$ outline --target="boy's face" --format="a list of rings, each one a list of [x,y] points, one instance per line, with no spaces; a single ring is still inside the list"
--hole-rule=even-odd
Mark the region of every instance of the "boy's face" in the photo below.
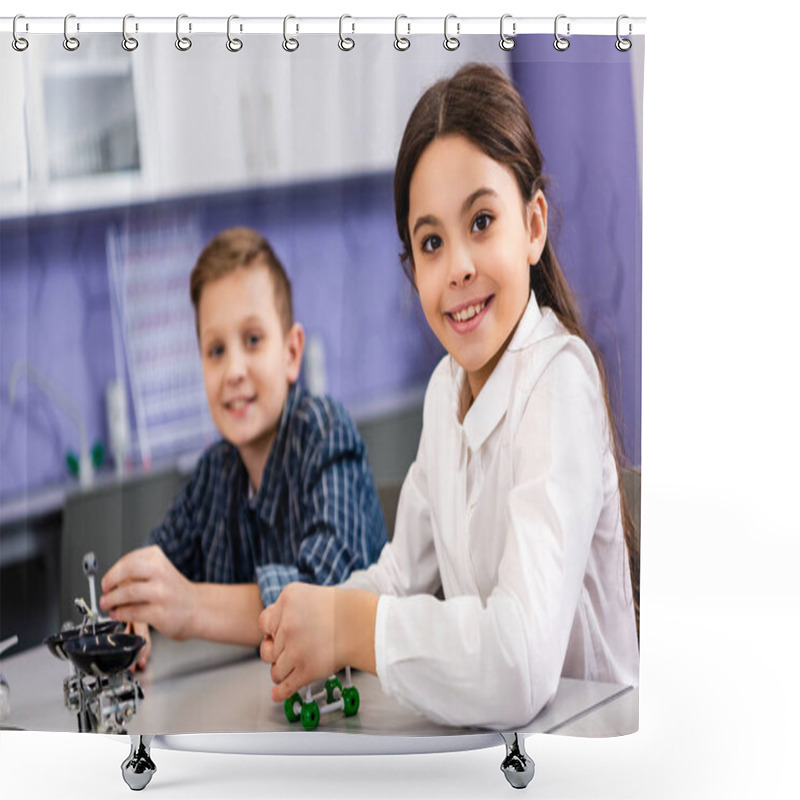
[[[303,333],[301,326],[296,323],[285,333],[276,305],[272,278],[265,265],[257,263],[233,271],[203,287],[198,307],[198,330],[206,393],[213,421],[222,436],[236,446],[257,486],[277,431],[290,384],[298,379],[302,359]]]

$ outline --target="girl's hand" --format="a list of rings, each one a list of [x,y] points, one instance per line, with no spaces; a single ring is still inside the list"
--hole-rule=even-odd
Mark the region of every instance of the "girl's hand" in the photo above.
[[[275,603],[264,610],[259,617],[259,626],[265,637],[260,650],[262,659],[272,665],[271,676],[274,685],[271,694],[273,701],[283,702],[308,683],[325,678],[347,665],[375,674],[374,634],[378,597],[368,591],[316,586],[294,582],[285,587]]]
[[[117,561],[104,576],[101,582],[103,594],[100,599],[100,608],[108,613],[111,618],[130,623],[148,623],[170,638],[181,639],[189,638],[192,634],[195,584],[185,578],[173,565],[158,546],[151,546],[130,552]]]
[[[304,685],[332,674],[345,665],[337,662],[335,643],[335,607],[339,590],[329,587],[322,587],[301,583],[293,583],[286,586],[274,604],[265,608],[259,617],[259,626],[265,637],[260,650],[262,659],[272,665],[271,676],[274,685],[271,694],[273,701],[280,702],[290,697]]]
[[[148,661],[151,648],[151,638],[148,624],[144,622],[133,622],[128,624],[126,629],[126,633],[131,633],[143,637],[146,643],[140,652],[137,661],[131,666],[131,672],[135,672],[137,669],[142,670],[146,667]]]

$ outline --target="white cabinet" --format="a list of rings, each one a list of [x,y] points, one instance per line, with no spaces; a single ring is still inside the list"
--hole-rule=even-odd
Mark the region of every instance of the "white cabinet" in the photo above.
[[[86,34],[77,52],[65,52],[58,36],[37,39],[24,54],[5,47],[2,53],[2,159],[0,163],[1,213],[3,217],[119,205],[297,181],[326,180],[360,174],[391,171],[407,117],[423,88],[467,61],[484,60],[506,63],[507,56],[497,47],[497,37],[470,37],[457,52],[446,51],[436,36],[419,37],[408,52],[396,52],[391,35],[357,36],[354,51],[340,52],[334,36],[306,36],[295,53],[284,52],[276,36],[248,36],[240,53],[227,52],[222,36],[197,36],[190,51],[179,52],[169,34],[142,35],[137,51],[124,52],[117,34]]]
[[[117,35],[84,36],[78,51],[66,52],[57,37],[38,39],[22,54],[10,49],[2,54],[3,96],[2,132],[3,172],[0,212],[4,217],[111,205],[154,196],[154,185],[142,150],[141,131],[142,98],[134,60],[120,48]],[[6,163],[14,166],[16,172],[6,170]]]
[[[185,53],[176,50],[173,38],[160,37],[143,69],[142,79],[148,87],[145,114],[147,122],[146,153],[158,177],[158,190],[161,197],[219,191],[266,183],[280,176],[289,132],[281,128],[281,116],[289,106],[288,65],[271,61],[266,65],[247,52],[229,53],[220,40],[199,40]]]
[[[27,207],[28,159],[24,106],[24,64],[19,60],[3,58],[0,71],[0,97],[2,101],[3,110],[0,114],[0,197],[2,201],[0,212],[3,216],[24,213]]]
[[[414,40],[410,51],[396,51],[391,35],[356,36],[356,46],[350,52],[340,52],[329,38],[304,42],[293,57],[291,76],[292,98],[290,117],[292,144],[289,159],[292,177],[304,180],[374,172],[392,172],[406,121],[422,91],[439,78],[453,73],[460,65],[473,61],[493,61],[507,69],[508,57],[497,45],[497,37],[474,37],[455,52],[444,50],[440,37],[428,36]]]

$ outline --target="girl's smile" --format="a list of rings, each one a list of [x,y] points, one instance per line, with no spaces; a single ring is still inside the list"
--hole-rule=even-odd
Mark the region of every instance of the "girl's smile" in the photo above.
[[[538,262],[545,244],[547,207],[543,194],[538,190],[531,199],[523,198],[513,172],[507,166],[492,159],[462,134],[451,134],[435,138],[422,153],[412,174],[409,192],[409,225],[415,282],[426,319],[438,339],[466,373],[473,400],[477,396],[502,355],[526,307],[530,293],[530,265]]]
[[[467,302],[446,312],[446,315],[451,326],[457,333],[462,334],[469,333],[479,326],[481,322],[484,318],[495,295],[491,295],[482,299]]]

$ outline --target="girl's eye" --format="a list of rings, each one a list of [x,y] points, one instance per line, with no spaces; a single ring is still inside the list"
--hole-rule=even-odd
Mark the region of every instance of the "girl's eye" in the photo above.
[[[246,343],[249,348],[253,348],[257,346],[261,340],[261,336],[258,334],[252,333],[247,335],[246,339]]]
[[[423,239],[421,247],[424,253],[431,253],[438,249],[442,246],[442,240],[438,235],[432,234]]]
[[[214,344],[207,349],[208,357],[212,359],[216,359],[222,356],[224,349],[221,344]]]
[[[492,218],[488,213],[482,213],[477,215],[473,222],[472,227],[472,232],[484,232],[489,226],[491,224]]]

